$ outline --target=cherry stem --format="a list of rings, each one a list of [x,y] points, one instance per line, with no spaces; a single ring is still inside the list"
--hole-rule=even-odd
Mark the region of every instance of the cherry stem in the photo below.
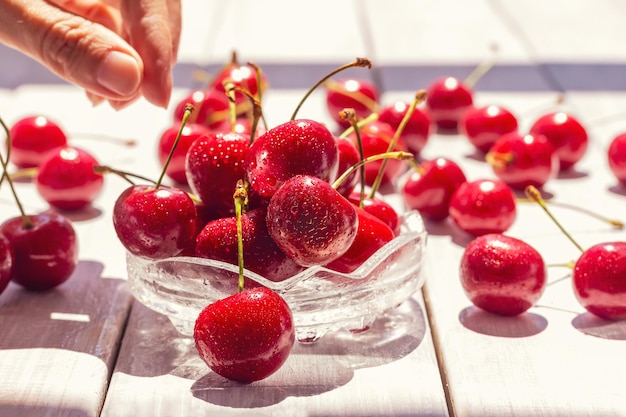
[[[377,102],[368,96],[359,91],[349,91],[345,90],[339,82],[332,80],[327,80],[324,84],[325,87],[330,90],[336,92],[340,92],[345,95],[366,106],[371,113],[377,112]]]
[[[479,64],[467,77],[464,82],[468,87],[472,88],[495,64],[497,60],[496,57],[498,50],[498,46],[494,44],[491,48],[492,52],[492,56],[488,59]]]
[[[336,179],[331,186],[332,188],[337,189],[356,169],[360,169],[362,165],[378,160],[385,159],[410,160],[414,158],[414,156],[412,153],[401,151],[397,151],[395,152],[387,152],[373,155],[362,160],[352,166],[342,173],[341,176]]]
[[[230,79],[226,79],[223,83],[224,90],[229,102],[229,114],[230,120],[231,130],[232,132],[235,128],[237,116],[236,102],[235,91],[235,86],[234,82]]]
[[[412,116],[417,106],[426,99],[426,90],[419,90],[415,95],[414,99],[409,107],[395,132],[393,137],[388,146],[387,152],[393,151],[398,141],[408,122]],[[370,191],[369,197],[373,198],[375,194],[380,187],[387,164],[387,160],[383,160],[381,165]]]
[[[250,146],[254,141],[256,132],[259,120],[263,117],[261,102],[255,97],[247,90],[239,86],[230,83],[228,86],[227,95],[232,107],[235,102],[235,92],[238,92],[246,96],[250,101],[252,105],[252,120],[250,136]],[[234,129],[234,123],[233,126]]]
[[[180,127],[178,131],[177,135],[166,160],[164,164],[160,175],[155,184],[155,188],[159,188],[166,174],[167,168],[172,158],[176,148],[179,142],[184,128],[191,114],[194,110],[193,104],[187,103],[185,106]]]
[[[359,160],[361,161],[365,159],[363,146],[359,127],[356,118],[356,113],[354,109],[344,109],[339,113],[341,120],[347,120],[350,122],[356,137],[356,139],[359,155]],[[365,197],[365,187],[366,183],[365,174],[365,165],[362,164],[359,170],[360,172],[360,190],[359,207],[363,209]],[[342,140],[348,140],[346,139],[339,139]]]
[[[485,156],[485,160],[489,165],[494,167],[498,169],[504,169],[510,164],[514,161],[514,155],[509,152],[501,152],[489,151]]]
[[[358,127],[361,128],[367,124],[368,124],[374,121],[378,120],[379,116],[377,113],[372,113],[367,117],[358,121],[357,124]],[[355,129],[352,125],[345,130],[339,136],[340,139],[343,139],[347,137],[352,133],[353,133]]]
[[[372,63],[366,58],[356,58],[353,62],[343,65],[337,68],[329,73],[317,82],[314,86],[310,88],[298,104],[291,117],[293,121],[296,117],[298,112],[304,103],[313,92],[315,90],[322,84],[327,80],[338,73],[349,68],[354,67],[366,67],[370,70]]]
[[[134,139],[120,138],[107,135],[95,133],[79,132],[80,133],[73,132],[71,137],[78,137],[78,139],[105,141],[120,145],[129,147],[136,146],[137,140]]]
[[[257,97],[256,97],[258,104],[259,109],[262,108],[262,99],[263,91],[262,76],[262,72],[260,67],[254,63],[248,62],[247,64],[255,70],[257,86]],[[267,129],[268,125],[264,115],[261,110],[260,114],[260,118],[262,121],[265,128]],[[253,103],[253,116],[256,116],[254,112],[258,110],[254,108],[255,104]]]
[[[32,167],[30,168],[25,168],[21,169],[9,174],[9,176],[12,180],[16,180],[31,179],[37,176],[39,169],[38,167]]]
[[[12,143],[9,129],[2,118],[0,116],[0,122],[5,132],[7,137],[6,142],[7,143],[6,148],[6,160],[0,153],[0,163],[2,166],[3,171],[2,178],[0,178],[0,183],[6,178],[15,201],[19,211],[22,220],[23,226],[26,229],[32,228],[33,224],[30,218],[27,216],[19,198],[16,191],[12,180],[8,172],[7,164],[10,156],[11,148],[11,143]]]
[[[575,205],[547,200],[544,200],[544,203],[552,206],[564,208],[576,211],[587,215],[598,220],[609,224],[616,229],[620,230],[624,229],[625,226],[623,222],[618,220],[609,218],[602,215]],[[522,203],[533,202],[533,199],[521,199],[521,198],[517,200]]]
[[[238,291],[241,292],[244,288],[244,260],[243,237],[242,215],[244,208],[247,204],[247,191],[243,180],[238,180],[235,191],[233,196],[235,209],[237,236],[237,250],[239,271],[238,284]]]
[[[584,252],[584,250],[565,229],[552,213],[551,213],[541,195],[540,191],[536,187],[532,186],[525,187],[525,193],[529,199],[539,204],[544,211],[571,242],[582,252]]]
[[[97,165],[93,167],[93,170],[96,174],[103,175],[111,173],[117,175],[125,180],[131,184],[131,185],[135,185],[135,182],[130,179],[135,178],[140,179],[153,184],[156,185],[156,181],[146,177],[133,173],[116,169],[106,165]]]

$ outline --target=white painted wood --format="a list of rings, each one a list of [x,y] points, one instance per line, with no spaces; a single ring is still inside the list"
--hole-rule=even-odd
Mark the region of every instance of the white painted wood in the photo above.
[[[294,416],[327,415],[340,416],[369,415],[413,415],[448,416],[445,401],[422,303],[417,298],[408,302],[392,314],[377,321],[368,332],[358,335],[341,332],[330,334],[310,346],[297,344],[284,366],[267,379],[246,385],[231,382],[212,372],[197,355],[192,338],[181,337],[167,319],[138,304],[134,304],[102,414],[106,417],[120,416],[126,410],[133,410],[133,415],[140,417],[216,415],[231,416]]]

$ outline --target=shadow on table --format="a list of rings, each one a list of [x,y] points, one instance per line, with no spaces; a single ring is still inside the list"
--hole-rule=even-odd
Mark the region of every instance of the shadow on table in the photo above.
[[[626,320],[616,321],[611,321],[603,319],[589,312],[585,312],[576,316],[572,321],[572,326],[581,332],[588,335],[611,340],[626,340]]]
[[[28,405],[28,406],[17,404],[8,404],[0,402],[0,416],[5,417],[44,416],[56,415],[61,416],[84,417],[88,417],[93,416],[93,412],[86,410],[75,408],[66,408],[58,409],[58,414],[53,414],[55,410],[51,410],[49,406],[40,406]]]
[[[543,316],[534,313],[526,312],[518,316],[508,317],[495,315],[480,309],[474,306],[470,306],[462,310],[459,315],[459,320],[464,327],[475,332],[491,336],[514,338],[528,337],[538,334],[547,328],[548,322]]]
[[[192,338],[179,334],[167,318],[138,303],[134,303],[115,371],[135,376],[148,377],[170,375],[195,381],[191,387],[192,395],[201,400],[219,405],[239,408],[260,407],[275,404],[291,396],[311,396],[330,391],[346,384],[353,378],[355,369],[379,366],[395,361],[408,355],[418,347],[424,338],[427,326],[421,306],[412,298],[395,309],[388,312],[373,323],[368,331],[357,334],[341,331],[329,333],[313,344],[296,344],[289,358],[280,371],[261,381],[246,385],[227,380],[209,370],[198,355]]]

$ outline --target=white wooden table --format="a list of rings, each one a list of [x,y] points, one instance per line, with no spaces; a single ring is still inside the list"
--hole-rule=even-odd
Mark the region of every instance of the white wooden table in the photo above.
[[[584,312],[573,296],[567,270],[550,267],[548,288],[537,306],[517,318],[501,318],[480,311],[467,300],[459,284],[458,263],[468,238],[448,223],[429,225],[425,288],[363,335],[330,334],[314,345],[297,346],[283,368],[269,378],[246,387],[228,382],[214,375],[197,356],[191,339],[179,336],[168,320],[134,301],[127,288],[123,249],[116,239],[111,222],[112,203],[127,183],[107,176],[104,191],[88,213],[73,216],[80,240],[80,264],[71,280],[44,295],[29,293],[12,284],[0,297],[0,416],[323,416],[457,416],[461,417],[626,416],[626,398],[621,376],[626,374],[626,322],[606,322]],[[626,192],[613,181],[604,158],[609,139],[626,129],[626,121],[598,122],[604,117],[620,113],[626,103],[626,82],[615,76],[626,68],[626,50],[620,42],[626,6],[616,0],[566,2],[474,0],[463,2],[448,0],[399,1],[391,5],[370,0],[338,3],[327,0],[307,6],[285,1],[222,3],[185,1],[185,26],[173,100],[181,99],[193,82],[189,76],[197,66],[218,67],[235,48],[241,57],[269,69],[270,87],[263,104],[270,125],[287,120],[303,93],[327,69],[365,55],[375,63],[369,75],[386,88],[382,101],[407,98],[444,70],[462,77],[488,55],[491,43],[499,44],[500,63],[477,86],[477,104],[503,104],[517,112],[523,129],[562,92],[566,107],[588,125],[592,145],[574,175],[555,178],[547,187],[556,200],[582,206],[625,221]],[[92,109],[80,90],[48,78],[29,78],[29,74],[46,73],[34,64],[0,48],[0,115],[9,123],[26,114],[45,114],[58,120],[70,132],[96,132],[140,140],[132,149],[92,141],[74,142],[93,151],[106,164],[152,176],[158,173],[155,140],[171,122],[170,112],[140,102],[119,113],[103,106]],[[518,219],[508,234],[527,240],[541,252],[548,264],[572,260],[579,254],[537,206],[520,204]],[[493,175],[462,137],[433,135],[422,154],[425,159],[445,155],[458,161],[471,179]],[[583,246],[607,240],[626,240],[626,233],[570,210],[555,209],[561,220]],[[20,183],[17,188],[29,211],[47,207],[30,183]],[[327,121],[321,94],[313,94],[299,115]],[[4,217],[18,214],[6,187],[0,187],[0,205]]]

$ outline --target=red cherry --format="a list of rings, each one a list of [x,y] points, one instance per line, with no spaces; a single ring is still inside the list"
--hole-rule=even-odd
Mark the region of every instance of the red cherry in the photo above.
[[[626,242],[608,242],[597,244],[584,251],[575,264],[573,271],[573,285],[575,296],[585,309],[598,316],[608,320],[619,320],[626,319]]]
[[[266,378],[277,371],[287,359],[295,343],[295,333],[292,314],[288,305],[278,294],[264,287],[259,287],[246,290],[212,303],[203,309],[195,322],[194,333],[195,346],[200,356],[210,369],[225,378],[243,383],[248,383]]]
[[[194,141],[203,136],[207,135],[209,131],[207,127],[199,124],[186,124],[182,130],[179,141],[172,155],[172,157],[166,169],[166,175],[177,183],[183,185],[187,185],[186,169],[185,171],[186,155],[188,150]],[[168,127],[161,135],[158,143],[157,156],[162,168],[165,165],[180,129],[179,125]]]
[[[12,277],[13,281],[29,290],[36,291],[44,291],[56,287],[69,279],[75,268],[78,260],[78,246],[76,233],[70,221],[63,216],[53,211],[46,211],[41,213],[27,216],[31,224],[26,224],[21,216],[11,218],[0,225],[0,231],[9,241],[14,254],[14,259]]]
[[[346,128],[350,126],[350,122],[341,118],[339,114],[343,110],[347,108],[354,109],[357,119],[362,119],[368,117],[377,110],[380,95],[378,89],[375,84],[365,79],[349,78],[345,78],[337,80],[330,80],[325,83],[326,99],[326,107],[331,118],[341,127]]]
[[[224,81],[228,80],[236,86],[248,91],[253,96],[257,96],[258,93],[264,91],[267,87],[267,79],[263,73],[261,73],[261,85],[259,85],[257,78],[257,71],[251,64],[239,64],[235,60],[223,68],[221,72],[212,80],[210,88],[220,94],[225,95]],[[249,110],[251,104],[247,96],[239,92],[235,92],[236,110],[236,114],[243,114]]]
[[[17,168],[26,168],[37,167],[48,152],[62,147],[67,145],[67,136],[57,123],[43,116],[28,116],[19,120],[10,128],[11,146],[10,160]]]
[[[467,137],[471,144],[482,153],[487,153],[495,141],[501,136],[510,133],[517,132],[518,126],[517,118],[507,109],[501,106],[491,105],[480,107],[469,107],[463,114],[459,123],[459,129],[460,133]]]
[[[0,295],[5,290],[11,280],[12,275],[13,271],[13,267],[15,260],[14,253],[9,241],[4,235],[5,234],[0,233]]]
[[[427,89],[426,103],[431,119],[436,125],[439,131],[455,132],[458,128],[458,123],[462,115],[473,103],[473,91],[462,81],[453,77],[446,77],[435,80]]]
[[[271,281],[282,281],[300,272],[305,269],[284,254],[267,232],[266,209],[261,207],[242,214],[243,247],[244,267],[249,270],[258,274]],[[195,255],[200,257],[213,259],[238,265],[238,246],[236,217],[224,217],[208,222],[196,238],[196,244]]]
[[[353,143],[349,140],[341,138],[336,138],[338,151],[338,175],[340,175],[360,161],[360,157],[359,152]],[[357,170],[351,174],[337,187],[337,191],[345,197],[349,196],[359,182],[359,176]]]
[[[366,261],[379,249],[395,237],[395,233],[390,227],[377,217],[362,209],[357,208],[358,220],[358,231],[354,240],[349,249],[343,255],[326,265],[330,269],[344,273],[350,273],[354,271]]]
[[[209,89],[207,90],[198,90],[194,91],[177,104],[173,114],[174,123],[178,124],[181,120],[185,112],[185,108],[188,104],[192,104],[195,110],[189,118],[189,124],[199,124],[205,126],[210,129],[218,129],[222,128],[226,125],[230,115],[230,111],[228,99],[224,93]]]
[[[559,163],[558,158],[551,143],[543,135],[525,134],[514,132],[502,136],[495,142],[486,157],[496,176],[514,189],[522,190],[530,185],[540,188],[550,179],[554,177],[558,171]]]
[[[269,233],[279,247],[300,265],[309,266],[328,263],[344,254],[355,239],[358,229],[358,218],[355,206],[342,196],[325,181],[312,175],[297,175],[285,181],[272,197],[267,210],[267,225]]]
[[[363,198],[363,210],[377,218],[387,225],[394,233],[398,233],[400,224],[398,214],[391,204],[382,199],[375,197],[371,198]],[[357,206],[360,206],[361,197],[360,192],[354,191],[348,196],[348,200]]]
[[[607,157],[610,170],[618,181],[622,184],[626,185],[626,133],[622,133],[613,138],[609,146],[607,153]]]
[[[417,157],[420,153],[427,143],[430,134],[431,120],[427,109],[416,106],[400,135],[400,139],[407,149]],[[398,101],[393,104],[385,107],[379,112],[378,120],[385,123],[389,124],[394,131],[398,129],[408,110],[409,110],[410,104],[402,101]]]
[[[388,151],[389,146],[393,139],[395,131],[387,124],[379,121],[375,121],[366,124],[359,130],[363,149],[364,158],[384,153]],[[387,159],[385,171],[380,185],[388,185],[393,183],[397,178],[406,168],[406,162],[401,160],[393,159]],[[366,185],[372,185],[378,174],[383,161],[378,160],[366,164],[365,169]],[[406,147],[399,140],[391,151],[406,151]],[[353,131],[348,137],[358,149],[357,136]]]
[[[298,174],[312,175],[329,182],[336,178],[339,159],[336,139],[324,125],[313,120],[299,119],[286,122],[271,129],[256,139],[251,146],[245,161],[245,167],[247,178],[251,188],[263,198],[268,198],[288,179]]]
[[[71,211],[80,210],[91,204],[101,192],[104,182],[103,176],[94,172],[94,167],[99,164],[95,157],[85,150],[75,147],[67,146],[50,152],[42,162],[35,178],[35,182],[38,193],[52,206],[61,210]]]
[[[586,130],[580,122],[573,116],[564,112],[553,112],[545,115],[536,120],[530,128],[530,133],[540,135],[544,135],[553,146],[559,159],[560,167],[560,171],[564,171],[573,167],[584,155],[588,147],[588,136]]]
[[[159,259],[178,255],[194,244],[196,232],[197,212],[194,202],[187,193],[179,189],[161,186],[157,188],[149,185],[135,185],[129,187],[120,194],[115,203],[113,211],[113,224],[119,240],[128,251],[137,256],[153,259]]]
[[[461,259],[460,268],[460,277],[463,288],[467,296],[474,305],[482,309],[495,314],[507,316],[512,316],[520,314],[526,311],[535,304],[542,294],[546,285],[546,266],[539,252],[526,243],[518,239],[500,234],[487,234],[476,238],[468,244]]]
[[[461,184],[453,195],[450,201],[450,217],[459,228],[472,235],[477,236],[492,233],[501,233],[509,229],[515,221],[517,212],[515,196],[510,188],[502,180],[480,179]]]
[[[450,201],[454,193],[460,185],[467,181],[464,173],[457,163],[447,158],[437,158],[423,162],[420,166],[420,171],[413,171],[402,186],[401,191],[404,203],[408,208],[419,211],[422,216],[426,219],[434,221],[441,221],[448,217],[449,211]]]
[[[250,148],[250,136],[229,131],[228,133],[211,133],[202,136],[189,147],[186,156],[186,173],[187,181],[194,194],[198,196],[205,206],[211,208],[220,214],[229,215],[234,213],[233,194],[236,188],[237,182],[245,176],[244,164]]]

